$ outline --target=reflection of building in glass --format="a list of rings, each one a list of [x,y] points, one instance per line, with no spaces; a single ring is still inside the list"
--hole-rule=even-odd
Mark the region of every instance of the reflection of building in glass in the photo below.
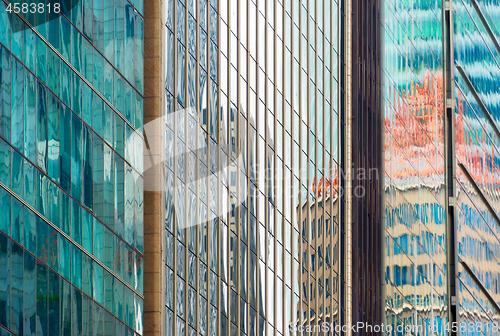
[[[333,235],[339,235],[338,203],[333,199],[332,172],[339,172],[339,109],[340,105],[339,66],[340,42],[338,38],[340,7],[336,2],[323,0],[307,1],[170,1],[165,1],[163,34],[165,82],[163,93],[166,118],[166,163],[165,222],[161,224],[165,237],[165,290],[164,325],[166,335],[230,335],[242,334],[251,335],[290,334],[289,323],[309,324],[325,320],[339,322],[339,247]],[[314,209],[315,216],[297,211],[297,204],[307,204]],[[321,204],[326,194],[327,209]]]
[[[55,1],[0,2],[0,335],[142,335],[143,289],[143,156],[142,151],[143,93],[143,19],[142,0],[91,1],[66,1],[70,8],[63,7],[60,16],[53,13]],[[34,14],[32,4],[38,4],[38,11],[43,6],[43,13]],[[8,2],[20,10],[8,11]]]
[[[457,321],[459,327],[487,334],[500,319],[499,299],[500,260],[498,253],[500,230],[498,187],[500,172],[498,165],[499,114],[498,110],[499,38],[498,28],[500,3],[496,1],[455,0],[446,2],[448,10],[441,9],[441,2],[425,1],[410,4],[387,0],[384,7],[385,69],[384,83],[386,184],[385,188],[386,268],[386,308],[387,322],[395,325],[419,325],[428,333],[445,334],[447,323]]]

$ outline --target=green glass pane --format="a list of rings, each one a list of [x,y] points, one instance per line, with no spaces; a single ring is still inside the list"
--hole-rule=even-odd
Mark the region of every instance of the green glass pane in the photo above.
[[[60,294],[61,279],[59,275],[53,271],[49,269],[49,302],[48,307],[49,311],[48,318],[49,331],[49,335],[59,335],[60,317],[60,303],[61,299]]]
[[[71,136],[72,134],[71,153],[71,181],[72,185],[71,190],[72,195],[76,200],[80,202],[82,197],[82,131],[82,124],[80,119],[76,115],[72,114],[72,129]]]
[[[60,234],[52,228],[53,227],[48,226],[48,240],[49,258],[48,265],[52,268],[57,271],[59,271],[59,249],[58,247],[59,241],[58,237]],[[38,220],[42,221],[41,219]]]
[[[103,261],[105,265],[109,268],[114,271],[114,240],[115,236],[112,231],[111,232],[108,228],[104,227],[104,259]]]
[[[113,296],[114,292],[113,294],[114,281],[115,281],[114,277],[110,273],[105,270],[104,271],[104,308],[108,310],[109,311],[113,311],[113,302],[114,304]]]
[[[60,178],[60,113],[59,108],[60,104],[58,99],[51,93],[47,93],[48,97],[47,101],[48,103],[47,107],[48,119],[48,127],[47,136],[48,142],[46,146],[48,154],[47,155],[48,175],[57,183],[59,183]],[[64,124],[61,125],[64,127]]]
[[[11,164],[12,152],[11,148],[4,140],[0,139],[0,182],[10,188],[11,184]]]
[[[11,130],[11,144],[21,152],[24,150],[24,103],[25,99],[24,95],[25,85],[24,81],[25,79],[25,70],[22,64],[18,62],[14,62],[12,65],[12,99],[11,97],[12,105]]]
[[[60,227],[60,204],[59,189],[57,185],[49,181],[48,184],[48,203],[49,207],[48,212],[48,219],[54,224],[58,227]]]
[[[12,70],[11,66],[12,62],[12,57],[8,50],[1,46],[0,47],[0,134],[6,139],[11,139],[11,92]],[[2,29],[0,26],[0,30]]]
[[[60,154],[61,152],[60,158],[61,162],[60,167],[60,184],[62,188],[68,192],[71,192],[71,172],[72,158],[71,154],[72,142],[72,129],[71,125],[72,117],[72,113],[69,109],[62,105],[61,111],[60,136]]]
[[[84,210],[82,210],[82,247],[86,250],[91,253],[93,253],[93,218],[90,213]]]
[[[58,248],[59,264],[59,268],[60,272],[68,281],[71,277],[71,244],[67,239],[60,235],[58,235]]]
[[[36,46],[37,44],[37,65],[36,74],[40,81],[44,82],[45,83],[47,82],[47,78],[48,50],[49,49],[47,45],[46,45],[44,41],[37,37]]]
[[[85,294],[92,298],[93,296],[93,281],[92,277],[93,271],[93,262],[91,258],[84,254],[82,254],[82,289]]]
[[[84,126],[83,129],[82,151],[83,169],[83,204],[87,207],[92,210],[93,208],[93,172],[92,167],[93,163],[92,160],[93,138],[93,134],[89,127]]]
[[[103,261],[104,239],[104,226],[99,222],[95,219],[94,220],[94,251],[93,255],[100,261],[102,262]]]
[[[103,268],[99,265],[95,263],[94,262],[93,268],[94,266],[93,281],[94,294],[93,296],[94,300],[102,305],[103,303],[104,284],[103,273]]]
[[[36,230],[37,236],[37,251],[36,256],[41,260],[47,263],[49,260],[49,245],[48,236],[47,225],[43,220],[39,219],[37,219],[36,226],[37,226]]]
[[[10,301],[11,299],[10,312],[10,330],[18,335],[22,333],[23,313],[23,277],[24,279],[23,263],[24,259],[23,254],[23,250],[21,246],[13,242],[11,246],[11,265],[12,269],[11,278],[11,293]]]
[[[31,163],[24,159],[24,188],[25,194],[24,199],[27,203],[33,207],[37,206],[35,200],[36,198],[36,186],[37,188],[36,179],[36,171],[37,171]]]
[[[79,244],[82,245],[82,210],[81,206],[77,202],[73,200],[72,203],[72,209],[71,236],[74,241]]]
[[[48,63],[47,65],[48,79],[47,83],[49,88],[52,90],[55,95],[60,96],[61,94],[61,66],[62,60],[49,48],[47,52]]]

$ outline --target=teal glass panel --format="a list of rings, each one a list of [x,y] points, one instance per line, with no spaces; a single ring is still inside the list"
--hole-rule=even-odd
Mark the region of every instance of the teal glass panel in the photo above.
[[[124,278],[123,273],[124,264],[122,263],[123,261],[122,254],[124,250],[123,249],[123,242],[120,238],[115,235],[114,240],[114,271],[117,276],[123,279]]]
[[[61,94],[61,85],[69,83],[61,83],[61,67],[62,61],[51,49],[47,49],[47,57],[48,61],[47,66],[47,72],[48,80],[44,81],[53,92],[55,95],[60,96]],[[63,91],[66,93],[69,88],[65,88]]]
[[[24,46],[25,58],[25,63],[26,67],[32,71],[36,71],[36,65],[37,59],[36,55],[37,43],[37,35],[31,30],[26,28],[25,33],[25,42]]]
[[[36,222],[37,244],[36,242],[37,247],[37,251],[36,256],[44,262],[48,263],[49,259],[49,244],[48,231],[48,227],[44,221],[38,218]]]
[[[143,92],[143,38],[142,40],[143,34],[143,21],[139,14],[135,12],[135,29],[134,33],[136,37],[134,41],[135,42],[134,51],[134,64],[135,86],[137,90],[141,93]]]
[[[104,227],[103,231],[104,245],[104,259],[103,261],[105,265],[109,268],[114,271],[114,240],[115,236],[112,231],[111,232],[108,228]]]
[[[95,263],[94,263],[93,284],[94,293],[93,297],[95,301],[102,305],[103,303],[104,285],[103,272],[103,268],[99,265]]]
[[[48,115],[47,105],[48,107],[46,88],[37,80],[37,114],[36,119],[37,123],[36,128],[37,145],[36,146],[37,154],[36,163],[44,172],[48,172]]]
[[[37,299],[37,278],[36,259],[31,254],[24,252],[24,269],[23,290],[24,294],[23,303],[24,312],[23,310],[24,321],[23,325],[24,335],[35,335],[36,329],[36,324],[30,324],[31,320],[35,319]]]
[[[76,70],[77,72],[81,73],[82,71],[82,52],[81,48],[82,42],[82,38],[83,38],[81,34],[78,30],[72,28],[71,33],[72,31],[71,44],[72,61],[71,63]],[[76,2],[81,3],[81,0]]]
[[[103,52],[104,50],[104,56],[109,60],[114,60],[114,34],[115,14],[114,16],[115,10],[114,1],[108,1],[104,3],[104,47]]]
[[[22,198],[24,197],[24,189],[23,180],[24,174],[23,172],[24,160],[21,155],[17,152],[13,150],[12,165],[12,189],[16,194]]]
[[[93,209],[93,175],[92,164],[93,135],[91,130],[86,126],[83,127],[82,147],[83,179],[83,203],[88,209]]]
[[[12,30],[11,49],[10,49],[14,56],[16,56],[20,61],[20,62],[24,63],[24,34],[25,30],[24,28],[25,24],[18,16],[11,12],[10,18]]]
[[[11,169],[12,149],[4,140],[0,139],[0,182],[10,188],[11,184]]]
[[[103,134],[103,119],[104,107],[104,103],[98,95],[94,91],[93,98],[93,122],[92,127],[95,133],[101,136],[102,138]]]
[[[92,104],[92,100],[94,93],[92,89],[87,85],[83,83],[82,88],[82,118],[83,120],[87,125],[92,126],[92,116],[93,118],[92,111],[93,106]]]
[[[71,101],[72,103],[71,107],[74,113],[79,116],[81,117],[82,113],[82,86],[84,85],[80,77],[74,72],[72,72],[72,97]]]
[[[93,1],[93,6],[94,12],[93,14],[94,18],[92,35],[93,33],[93,42],[97,49],[101,51],[104,49],[104,2],[100,1]]]
[[[114,304],[113,295],[113,289],[115,278],[110,273],[105,270],[104,271],[104,308],[108,310],[109,311],[113,311],[113,302]]]
[[[73,336],[77,336],[82,335],[82,292],[72,286],[72,298],[71,321],[72,319],[71,334]]]
[[[93,254],[96,258],[102,262],[103,261],[104,243],[104,227],[101,223],[94,219],[94,236]]]
[[[82,245],[82,209],[78,202],[77,202],[73,200],[71,201],[72,205],[72,211],[71,232],[71,237],[74,241],[80,245]]]
[[[114,79],[114,105],[118,111],[120,111],[123,115],[124,111],[124,94],[125,88],[124,90],[125,83],[122,77],[115,70]]]
[[[134,295],[132,291],[127,288],[125,288],[124,293],[124,320],[127,325],[131,328],[135,327],[134,321],[135,323],[135,312]]]
[[[60,180],[60,110],[59,108],[60,104],[58,99],[51,93],[47,93],[47,112],[48,116],[47,135],[48,142],[46,146],[48,152],[47,159],[48,171],[48,175],[58,184]]]
[[[90,299],[85,296],[82,296],[82,334],[85,335],[93,335],[94,320],[93,315],[94,307],[93,309],[94,303],[91,299]]]
[[[49,258],[48,265],[52,268],[57,271],[59,271],[59,247],[58,249],[59,238],[58,240],[59,233],[52,228],[53,227],[48,226],[48,244]],[[44,222],[39,218],[37,219],[42,222]]]
[[[104,60],[100,54],[96,51],[94,49],[94,64],[93,85],[98,91],[102,93],[104,88]]]
[[[105,311],[104,314],[104,336],[114,336],[115,334],[115,319],[110,313]]]
[[[134,21],[135,16],[133,7],[127,2],[125,4],[125,58],[124,71],[125,69],[125,77],[129,82],[134,83]]]
[[[37,120],[36,115],[37,104],[36,85],[36,80],[34,76],[27,72],[25,72],[26,76],[25,81],[25,96],[24,100],[25,104],[24,113],[24,154],[27,158],[33,162],[36,162],[36,136],[36,124]]]
[[[36,74],[40,81],[47,83],[47,73],[48,55],[48,51],[49,49],[45,42],[39,38],[37,38],[37,43],[36,41],[37,49],[37,63]]]
[[[71,114],[72,120],[71,124],[72,128],[71,137],[72,135],[71,150],[71,194],[76,200],[80,202],[82,198],[82,122],[75,114]]]
[[[11,26],[9,18],[9,14],[6,10],[7,6],[4,2],[0,3],[0,42],[8,48],[10,49],[11,47],[11,37],[12,33]]]
[[[37,186],[36,201],[36,210],[42,215],[48,218],[48,178],[44,174],[37,170],[36,171]]]
[[[12,230],[11,235],[13,239],[19,244],[24,245],[24,230],[23,225],[24,219],[24,212],[23,210],[24,206],[17,199],[13,198],[12,201],[11,215],[12,225]]]
[[[113,295],[114,299],[113,310],[113,314],[120,319],[123,320],[123,298],[124,286],[121,282],[116,279],[114,281],[114,291]]]
[[[49,335],[59,335],[60,325],[60,304],[61,298],[60,293],[61,279],[58,274],[53,271],[49,269],[49,275],[48,292],[49,298],[48,311],[48,317]]]
[[[93,39],[92,31],[93,29],[92,21],[93,19],[93,0],[82,0],[83,14],[83,32],[86,36],[91,42]]]
[[[61,63],[60,85],[61,89],[60,98],[66,105],[71,106],[72,102],[70,101],[72,100],[71,87],[72,71],[66,63],[62,62]]]
[[[124,21],[125,15],[125,5],[126,1],[120,0],[115,0],[114,3],[115,12],[114,31],[114,47],[115,51],[114,58],[114,62],[111,60],[117,69],[121,72],[123,72],[123,59],[124,45],[125,25]],[[118,106],[116,107],[121,111]],[[117,82],[121,81],[121,79]]]
[[[133,286],[135,285],[135,281],[134,277],[135,273],[135,258],[133,250],[126,245],[127,244],[122,244],[123,250],[124,248],[123,257],[123,269],[124,275],[123,279],[130,285]]]
[[[57,244],[58,248],[59,264],[59,273],[68,280],[71,279],[71,244],[67,239],[60,235],[59,234],[57,238],[58,240]]]
[[[143,259],[137,253],[136,258],[136,279],[135,288],[138,292],[142,294],[143,292]]]
[[[69,236],[71,236],[71,224],[72,204],[72,200],[64,191],[60,190],[59,189],[60,201],[60,207],[61,211],[60,218],[60,227],[63,231],[65,233]]]
[[[11,140],[11,144],[21,152],[23,152],[24,148],[24,92],[25,86],[24,82],[25,76],[25,70],[22,64],[18,62],[14,62],[12,65],[12,95]]]
[[[82,69],[81,74],[85,77],[91,84],[93,80],[93,52],[94,50],[91,44],[85,39],[83,39],[81,49],[82,47]]]
[[[124,224],[125,202],[125,197],[124,193],[125,181],[124,162],[122,158],[115,153],[114,156],[115,170],[114,168],[115,176],[115,181],[114,185],[115,189],[114,194],[115,195],[114,202],[115,219],[114,224],[114,230],[117,235],[124,238]]]
[[[0,325],[2,325],[9,328],[10,322],[9,315],[10,317],[10,289],[11,283],[10,279],[11,261],[11,240],[4,234],[0,233],[0,262],[3,266],[0,270],[0,282],[3,286],[0,286],[0,309],[3,313],[0,316]],[[0,4],[0,9],[2,7]]]
[[[11,243],[11,280],[10,325],[10,330],[16,334],[21,334],[22,330],[23,320],[23,275],[24,271],[23,262],[23,250],[21,246],[14,242]]]
[[[35,202],[37,192],[36,187],[37,187],[36,180],[36,170],[33,165],[24,159],[24,176],[23,180],[25,194],[24,199],[27,203],[33,207],[37,206]]]
[[[71,280],[72,284],[81,289],[82,287],[82,253],[80,249],[75,246],[76,245],[71,244],[72,251],[71,254],[72,261],[71,264],[72,265],[71,270]]]
[[[72,142],[71,129],[72,113],[66,106],[62,105],[61,107],[60,114],[61,119],[60,126],[60,161],[61,159],[60,168],[60,186],[65,190],[71,194],[71,150]]]
[[[114,79],[114,69],[113,69],[111,64],[105,61],[104,64],[104,96],[109,103],[113,104],[114,102],[114,87],[113,83]]]
[[[93,253],[93,219],[90,213],[84,210],[82,210],[82,247],[86,250],[91,253]]]
[[[104,133],[104,140],[107,141],[110,146],[114,145],[113,144],[114,126],[115,113],[114,112],[109,105],[105,104],[104,115],[103,113]]]
[[[58,18],[48,21],[47,25],[49,34],[46,35],[48,41],[56,50],[60,50],[61,42],[61,37],[60,20],[61,19]],[[46,17],[44,14],[36,14],[38,15],[36,16],[41,18]]]
[[[12,57],[8,50],[1,46],[0,47],[0,134],[7,140],[11,139],[11,98],[12,66],[11,68],[12,61]]]
[[[36,268],[36,320],[41,322],[36,324],[36,334],[44,335],[48,335],[48,307],[50,299],[49,294],[49,289],[48,268],[44,265],[40,263],[37,263]],[[33,319],[28,319],[30,324],[32,332],[31,334],[35,334]],[[26,334],[26,327],[25,329],[25,336]]]
[[[57,185],[51,182],[48,182],[48,202],[49,206],[48,215],[48,219],[54,224],[58,227],[60,227],[60,204],[59,189]]]
[[[117,115],[119,114],[114,114],[115,120],[115,126],[114,131],[115,129],[114,138],[114,149],[122,156],[124,156],[124,148],[125,138],[124,140],[125,132],[125,123],[122,118]]]
[[[37,254],[37,250],[36,246],[37,240],[36,230],[37,224],[37,219],[36,221],[37,216],[30,210],[28,208],[24,208],[24,239],[25,243],[24,247],[35,256]]]
[[[61,15],[58,19],[60,22],[59,26],[60,30],[60,45],[58,50],[62,57],[71,63],[72,61],[71,56],[71,36],[72,28],[69,22],[66,18]]]
[[[142,132],[143,120],[143,99],[139,93],[135,92],[136,97],[135,104],[135,124],[136,129]]]
[[[61,282],[60,292],[61,298],[61,335],[67,336],[71,335],[71,313],[72,309],[71,304],[71,297],[72,287],[68,281],[62,279]]]
[[[113,228],[114,226],[114,162],[114,153],[111,148],[104,144],[104,216],[103,221],[108,227]]]
[[[1,188],[0,189],[0,230],[1,230],[8,235],[11,236],[11,195],[5,189]]]
[[[133,116],[135,115],[134,108],[135,105],[133,101],[133,90],[131,86],[127,84],[125,84],[125,92],[124,96],[125,102],[125,118],[129,121],[133,120]]]
[[[85,294],[92,298],[93,294],[93,281],[92,277],[93,271],[93,262],[91,258],[84,254],[82,254],[82,289]]]

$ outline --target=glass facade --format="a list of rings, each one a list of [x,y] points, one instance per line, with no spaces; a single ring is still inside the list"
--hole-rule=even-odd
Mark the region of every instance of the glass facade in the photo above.
[[[299,325],[318,324],[322,321],[339,324],[339,267],[341,254],[339,245],[340,227],[337,177],[339,170],[339,62],[340,8],[336,1],[322,0],[285,1],[167,0],[165,8],[164,47],[166,120],[165,269],[165,335],[290,335],[289,323]]]
[[[143,160],[142,156],[143,84],[143,35],[142,0],[124,1],[73,0],[62,3],[51,1],[37,1],[46,6],[35,13],[21,9],[18,14],[8,11],[8,1],[0,2],[0,264],[0,335],[142,335],[143,279]],[[62,12],[53,13],[59,3]]]
[[[386,172],[385,198],[386,258],[386,308],[387,322],[393,325],[423,325],[424,334],[443,334],[454,331],[460,334],[497,334],[500,315],[499,303],[499,229],[498,180],[500,173],[497,166],[499,129],[498,82],[500,49],[498,28],[500,5],[499,1],[460,0],[446,1],[446,7],[434,1],[405,2],[389,1],[385,2],[384,36],[386,45],[384,80]]]
[[[394,334],[399,334],[414,327],[412,334],[433,335],[444,335],[448,320],[447,263],[446,257],[447,251],[445,192],[445,156],[443,96],[443,65],[442,12],[441,1],[399,1],[385,0],[384,5],[383,35],[384,51],[384,79],[382,95],[385,118],[384,124],[385,140],[385,184],[384,188],[385,242],[385,303],[386,324],[392,326]]]

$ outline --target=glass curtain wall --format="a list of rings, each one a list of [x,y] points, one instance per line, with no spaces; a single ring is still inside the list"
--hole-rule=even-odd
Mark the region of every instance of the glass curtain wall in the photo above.
[[[23,7],[18,14],[8,10],[8,2],[0,0],[0,283],[0,334],[5,335],[142,335],[143,278],[142,141],[143,100],[142,29],[142,0],[74,1],[39,1],[37,13]]]
[[[391,326],[394,335],[409,332],[413,334],[432,335],[446,335],[448,297],[447,292],[446,258],[445,173],[443,96],[442,16],[441,1],[428,0],[414,1],[384,0],[383,5],[382,36],[384,45],[383,86],[382,95],[385,117],[385,199],[383,204],[385,219],[385,303],[386,324]]]
[[[168,0],[166,4],[164,33],[166,125],[166,210],[165,225],[166,257],[165,274],[166,298],[165,317],[166,335],[290,335],[289,324],[316,324],[320,321],[338,322],[338,296],[339,234],[337,193],[338,155],[338,67],[339,7],[335,1],[288,1]]]

